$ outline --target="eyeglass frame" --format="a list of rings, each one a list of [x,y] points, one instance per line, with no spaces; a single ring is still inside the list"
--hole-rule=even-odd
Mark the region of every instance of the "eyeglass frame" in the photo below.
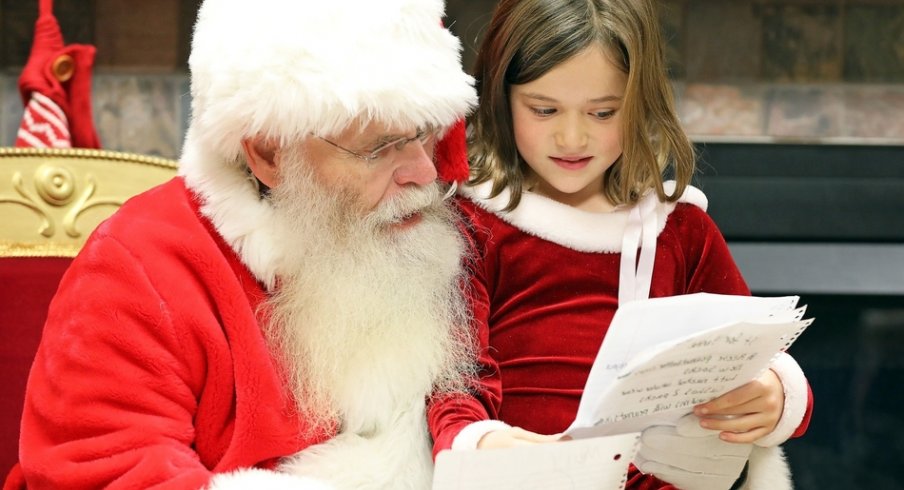
[[[319,139],[329,144],[337,149],[369,164],[372,164],[383,157],[378,154],[392,147],[398,151],[402,151],[406,145],[416,140],[420,141],[422,145],[426,145],[430,139],[438,137],[439,131],[431,125],[423,128],[417,128],[415,136],[409,137],[401,137],[387,142],[379,146],[365,155],[340,145],[322,136],[314,135]]]

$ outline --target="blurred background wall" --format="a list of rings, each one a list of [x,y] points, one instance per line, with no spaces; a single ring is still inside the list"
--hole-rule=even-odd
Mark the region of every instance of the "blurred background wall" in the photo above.
[[[659,0],[663,26],[668,44],[668,58],[684,125],[696,141],[759,141],[900,144],[904,141],[904,23],[904,0]],[[186,65],[192,25],[199,0],[55,0],[55,11],[67,42],[91,43],[97,47],[94,97],[96,123],[105,147],[170,156],[178,155],[188,111]],[[20,104],[15,95],[15,79],[28,54],[33,26],[37,13],[37,0],[0,0],[0,144],[11,143],[18,124]],[[495,2],[491,0],[451,0],[448,4],[448,24],[464,41],[463,63],[470,69],[478,42]]]
[[[867,488],[904,489],[904,283],[904,0],[659,0],[662,23],[668,46],[668,58],[682,122],[700,151],[701,173],[696,183],[710,196],[710,213],[722,229],[755,294],[796,294],[817,320],[791,350],[809,376],[817,403],[809,435],[786,445],[798,489]],[[55,11],[67,43],[84,42],[97,46],[93,91],[94,118],[104,148],[178,158],[191,102],[186,63],[198,0],[55,0]],[[15,82],[28,55],[38,0],[0,0],[0,146],[11,146],[23,110]],[[495,0],[448,0],[446,23],[464,40],[463,62],[469,69]]]

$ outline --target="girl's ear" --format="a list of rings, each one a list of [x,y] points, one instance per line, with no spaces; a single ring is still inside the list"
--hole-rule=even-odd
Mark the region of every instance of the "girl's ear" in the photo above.
[[[253,175],[264,185],[269,188],[275,187],[278,183],[278,166],[275,159],[276,151],[271,144],[256,136],[254,139],[242,139],[242,146],[247,164]]]

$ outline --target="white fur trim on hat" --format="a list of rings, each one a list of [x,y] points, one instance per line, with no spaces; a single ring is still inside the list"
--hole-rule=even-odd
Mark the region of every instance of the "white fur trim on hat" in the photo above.
[[[288,141],[312,134],[327,135],[342,130],[359,117],[407,127],[426,125],[448,126],[464,116],[477,101],[472,78],[462,70],[459,40],[441,25],[444,8],[443,0],[330,0],[326,1],[242,0],[204,0],[195,27],[190,58],[192,105],[192,144],[203,144],[217,149],[228,159],[239,153],[241,138],[257,135]]]

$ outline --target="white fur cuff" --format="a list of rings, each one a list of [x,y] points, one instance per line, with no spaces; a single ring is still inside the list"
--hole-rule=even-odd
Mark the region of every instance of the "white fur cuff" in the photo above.
[[[454,439],[451,447],[453,450],[470,449],[476,449],[481,438],[488,433],[497,430],[502,430],[511,428],[511,426],[499,420],[485,420],[472,423],[463,428]]]
[[[245,490],[251,488],[256,488],[272,490],[336,490],[332,486],[324,482],[306,477],[300,477],[274,471],[255,468],[237,470],[230,473],[217,474],[211,480],[207,490]]]
[[[808,397],[807,380],[799,365],[789,354],[781,352],[773,361],[770,367],[778,376],[783,386],[785,398],[783,412],[780,420],[776,427],[771,433],[756,441],[755,444],[762,447],[769,447],[778,445],[786,441],[796,430],[800,424],[806,412]]]
[[[747,478],[741,489],[746,490],[793,490],[793,482],[790,470],[781,447],[774,447],[766,448],[754,446],[750,456]]]

